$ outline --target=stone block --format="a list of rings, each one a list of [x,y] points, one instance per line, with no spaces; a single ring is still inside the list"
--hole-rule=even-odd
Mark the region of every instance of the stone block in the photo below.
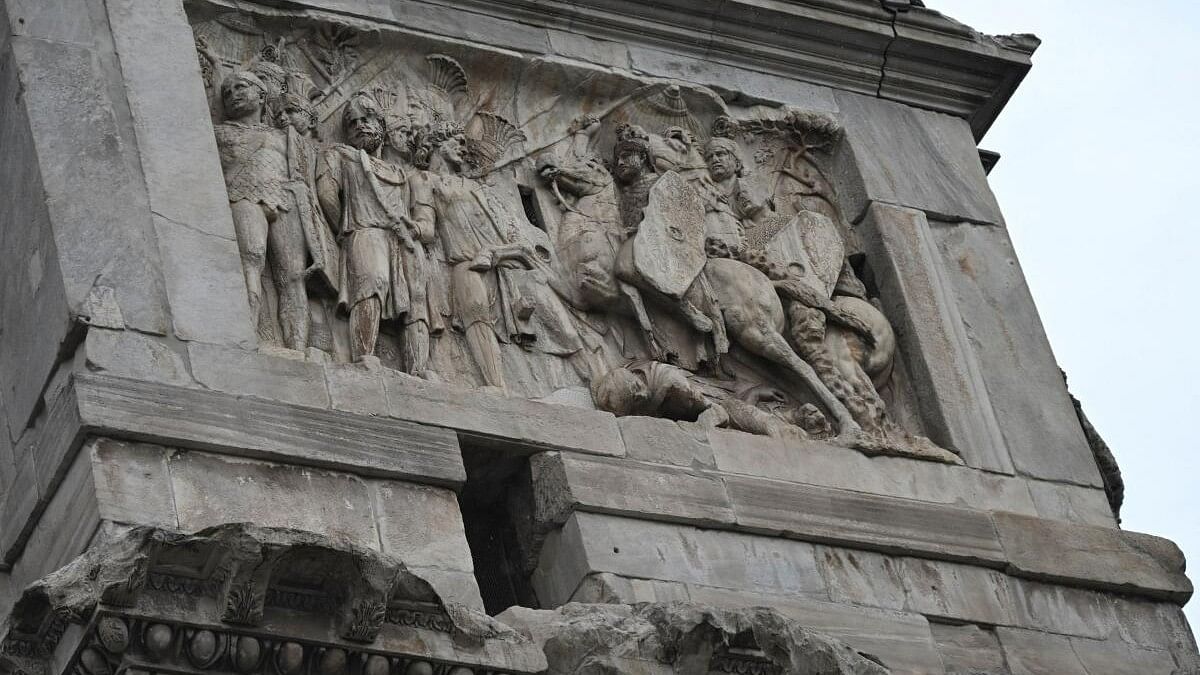
[[[0,394],[5,404],[1,414],[15,437],[24,430],[39,402],[41,392],[57,361],[59,346],[72,329],[69,305],[40,175],[37,151],[26,110],[17,94],[27,87],[19,80],[19,65],[9,50],[0,51],[0,90],[5,102],[0,108],[0,190],[0,222],[15,225],[0,227],[0,250],[5,252],[5,264],[0,266],[0,342]]]
[[[711,468],[715,466],[713,450],[707,439],[704,428],[698,425],[657,418],[638,416],[617,418],[628,457],[644,461],[695,468]]]
[[[742,103],[777,102],[822,112],[837,112],[838,104],[832,88],[800,81],[791,78],[724,64],[711,60],[632,43],[628,45],[630,63],[634,72],[651,76],[677,79],[708,86]]]
[[[958,450],[969,466],[1013,474],[1013,467],[983,373],[984,364],[971,345],[964,320],[956,300],[956,293],[946,274],[928,220],[922,211],[873,201],[858,229],[875,278],[885,314],[895,329],[899,351],[910,378],[925,433],[942,446]]]
[[[336,411],[321,410],[215,392],[89,374],[76,376],[74,392],[79,401],[73,434],[82,427],[108,435],[223,453],[352,472],[359,475],[400,479],[447,486],[460,486],[466,477],[456,436],[447,430],[389,419],[378,419]]]
[[[1098,470],[1084,435],[1006,230],[1002,228],[962,224],[934,224],[931,230],[945,276],[954,292],[950,301],[955,302],[964,322],[970,342],[982,368],[989,397],[1017,471],[1030,477],[1102,488]]]
[[[383,378],[391,417],[457,430],[472,443],[527,454],[543,450],[569,450],[600,455],[623,456],[625,452],[615,417],[609,413],[541,403],[430,383],[395,371],[384,371]]]
[[[826,581],[831,599],[837,603],[868,606],[885,609],[902,610],[906,607],[907,593],[904,585],[902,559],[873,552],[826,546],[817,546],[816,551],[818,563]]]
[[[624,42],[596,39],[577,33],[549,29],[547,33],[551,51],[561,56],[612,68],[630,69],[629,48]]]
[[[389,412],[387,399],[381,375],[376,371],[368,369],[360,364],[338,364],[330,363],[324,365],[326,385],[333,409],[354,413],[379,416],[386,416]]]
[[[186,533],[228,523],[252,522],[261,527],[289,528],[318,533],[338,541],[378,550],[380,543],[372,512],[372,499],[367,484],[362,480],[350,475],[297,466],[242,459],[199,452],[180,452],[169,458],[168,464],[180,527]]]
[[[463,521],[456,495],[451,490],[396,481],[370,481],[374,501],[382,552],[399,557],[410,568],[430,568],[450,571],[473,572],[472,555],[467,543]]]
[[[678,520],[697,525],[728,525],[734,523],[734,514],[723,481],[710,475],[664,466],[621,460],[613,460],[585,457],[571,453],[542,453],[531,458],[530,464],[536,509],[535,519],[543,526],[562,524],[574,510],[619,514],[639,515],[659,520]]]
[[[954,620],[993,625],[1010,625],[1015,621],[1008,577],[999,571],[980,567],[912,558],[905,558],[900,561],[903,581],[906,592],[906,610],[930,617],[940,617]]]
[[[224,182],[194,44],[195,39],[180,3],[151,0],[120,0],[106,4],[116,51],[119,57],[139,155],[163,265],[163,271],[175,332],[181,339],[253,346],[256,340],[245,294],[245,286]]]
[[[29,158],[25,171],[39,171],[45,193],[36,199],[46,207],[58,254],[58,269],[71,311],[79,312],[95,286],[112,288],[125,325],[147,332],[164,333],[168,327],[165,289],[145,192],[131,158],[130,140],[122,136],[107,84],[108,74],[97,49],[72,43],[28,38],[13,38],[13,51],[26,83],[23,98],[37,155]],[[81,2],[61,13],[88,12]]]
[[[391,5],[400,25],[423,32],[458,38],[534,54],[551,53],[550,43],[545,29],[526,23],[511,21],[471,11],[462,7],[433,5],[419,0],[392,0]]]
[[[90,371],[107,373],[115,376],[152,381],[181,386],[194,385],[183,358],[166,341],[130,331],[112,330],[92,327],[88,331],[83,347],[85,358],[85,365]]]
[[[995,629],[1012,675],[1089,675],[1073,651],[1070,638],[1043,633],[1002,627]]]
[[[590,574],[581,582],[571,598],[571,602],[590,603],[685,602],[690,600],[687,585],[682,583],[649,579],[628,578],[608,573]]]
[[[1089,590],[1012,578],[1011,585],[1014,620],[1006,623],[1028,629],[1103,640],[1118,633],[1118,623],[1109,595]]]
[[[473,572],[436,568],[413,567],[409,569],[415,574],[428,582],[443,601],[460,605],[479,612],[485,611],[477,580]]]
[[[0,559],[4,564],[11,565],[19,555],[18,543],[23,543],[27,537],[31,519],[39,508],[40,495],[36,478],[36,470],[33,454],[28,452],[17,458],[13,482],[0,501],[0,547]]]
[[[5,0],[7,7],[8,23],[0,22],[0,30],[13,35],[86,45],[92,45],[94,31],[86,2],[58,5],[39,0]],[[0,9],[0,19],[3,19],[5,10]]]
[[[842,543],[858,548],[929,555],[939,558],[998,563],[1005,559],[991,522],[986,512],[799,484],[728,476],[725,481],[735,512],[739,529],[829,543]]]
[[[1126,675],[1134,673],[1178,673],[1185,672],[1176,669],[1176,663],[1170,652],[1164,651],[1142,649],[1118,640],[1101,641],[1082,639],[1072,639],[1071,643],[1076,655],[1089,675]]]
[[[1120,637],[1123,641],[1153,650],[1167,650],[1173,654],[1179,666],[1179,673],[1200,673],[1200,656],[1194,635],[1182,610],[1172,603],[1155,603],[1114,595],[1109,598],[1113,605]]]
[[[1027,484],[1039,516],[1049,519],[1083,523],[1089,525],[1111,527],[1118,526],[1104,490],[1044,481],[1028,480]]]
[[[100,438],[87,442],[83,451],[91,460],[101,517],[106,520],[133,525],[145,525],[177,530],[179,526],[167,464],[168,450],[161,446]]]
[[[599,572],[608,572],[626,577],[717,586],[767,594],[827,599],[828,595],[815,560],[813,547],[806,543],[596,514],[575,512],[560,531],[547,538],[533,580],[540,601],[556,606],[567,601],[585,576]]]
[[[190,343],[187,348],[195,379],[202,385],[212,390],[318,408],[330,408],[330,400],[326,385],[323,365],[298,359],[272,357],[256,352],[224,347],[202,343]]]
[[[1072,584],[1184,602],[1192,595],[1192,585],[1184,574],[1183,553],[1170,541],[1148,535],[1107,528],[1064,523],[1010,514],[995,513],[993,518],[1010,572],[1020,576],[1051,581],[1071,580]]]
[[[930,627],[933,638],[945,668],[945,675],[1010,675],[997,637],[993,631],[973,625],[951,625],[931,623]]]
[[[892,457],[870,457],[857,451],[818,441],[783,440],[716,429],[710,436],[716,465],[721,472],[829,487],[927,502],[961,506],[984,510],[1005,511],[1030,515],[1038,515],[1024,480],[959,466]]]
[[[180,339],[252,348],[257,341],[250,315],[246,288],[237,244],[233,240],[206,234],[174,221],[155,215],[154,221],[163,263],[168,298],[171,304],[174,333]]]
[[[921,210],[935,216],[993,224],[1003,224],[1003,216],[987,181],[970,126],[961,118],[845,91],[836,91],[834,95],[839,117],[845,128],[848,148],[853,158],[852,176],[838,191],[849,216],[860,214],[872,200]]]
[[[688,591],[692,602],[730,607],[771,606],[806,627],[843,641],[852,647],[879,659],[896,675],[925,675],[942,672],[942,663],[932,639],[929,623],[919,615],[849,606],[815,600],[752,593],[689,584]]]

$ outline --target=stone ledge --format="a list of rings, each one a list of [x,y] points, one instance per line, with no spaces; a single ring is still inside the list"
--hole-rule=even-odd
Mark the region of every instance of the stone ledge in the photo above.
[[[48,405],[46,414],[23,442],[29,444],[30,475],[8,493],[0,519],[4,524],[0,558],[7,567],[18,558],[44,506],[49,501],[86,437],[96,435],[341,471],[369,477],[390,478],[456,488],[466,480],[456,435],[452,431],[398,420],[386,420],[336,411],[316,409],[210,391],[90,373],[77,373]]]
[[[962,562],[1005,571],[1016,577],[1182,602],[1189,598],[1193,589],[1183,572],[1183,559],[1176,546],[1165,539],[1111,528],[1071,524],[1033,517],[860,493],[852,491],[621,460],[553,454],[538,455],[533,461],[534,493],[540,527],[550,530],[569,522],[572,513],[580,512],[620,516],[641,521],[673,522],[696,527],[772,536],[936,560]]]

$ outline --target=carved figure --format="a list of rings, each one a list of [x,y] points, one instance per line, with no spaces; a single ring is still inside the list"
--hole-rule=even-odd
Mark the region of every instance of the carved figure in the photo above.
[[[285,347],[302,350],[307,346],[309,321],[305,283],[306,263],[309,252],[321,268],[334,268],[316,230],[321,224],[312,217],[310,186],[303,171],[292,168],[304,162],[305,145],[296,138],[263,122],[269,88],[256,74],[243,70],[229,74],[221,83],[221,98],[226,121],[214,127],[227,187],[252,314],[258,321],[263,301],[262,277],[268,258],[271,262],[271,275],[279,294],[279,316]],[[314,234],[306,241],[306,231]]]
[[[490,206],[485,186],[475,179],[462,175],[467,166],[464,151],[465,138],[461,127],[451,123],[437,123],[426,128],[414,154],[418,162],[428,161],[428,169],[420,178],[421,188],[414,204],[414,219],[423,231],[436,231],[451,269],[450,287],[451,311],[457,326],[462,328],[470,351],[487,385],[506,388],[498,334],[508,341],[527,343],[537,338],[527,325],[535,307],[530,299],[522,295],[514,271],[533,268],[534,247],[522,238],[516,225]]]
[[[361,92],[351,97],[343,109],[343,125],[350,144],[331,147],[323,154],[317,180],[318,196],[326,217],[336,225],[343,253],[339,306],[350,313],[351,355],[354,361],[372,360],[381,320],[403,320],[403,364],[406,372],[427,377],[430,335],[442,329],[436,286],[430,283],[429,258],[425,247],[434,240],[433,228],[409,217],[411,206],[429,201],[423,181],[412,181],[413,173],[382,159],[381,152],[387,128],[379,103],[369,94]]]
[[[618,280],[614,277],[616,255],[623,237],[619,205],[613,178],[599,158],[587,152],[587,144],[601,124],[597,118],[579,118],[574,122],[572,148],[566,156],[542,163],[539,174],[550,186],[563,211],[557,238],[557,250],[560,261],[573,280],[566,295],[573,305],[584,310],[608,310],[614,308],[622,298]]]
[[[733,212],[743,223],[759,223],[772,212],[767,199],[757,194],[753,188],[742,180],[745,172],[737,143],[730,138],[714,137],[704,146],[704,157],[708,170],[709,177],[717,189],[717,194],[729,205]]]

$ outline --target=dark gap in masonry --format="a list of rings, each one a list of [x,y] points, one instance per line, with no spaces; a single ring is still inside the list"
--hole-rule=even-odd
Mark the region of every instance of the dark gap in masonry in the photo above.
[[[459,496],[466,537],[472,556],[475,575],[487,614],[494,615],[514,605],[535,608],[539,606],[529,578],[538,560],[535,541],[541,538],[534,536],[532,487],[528,457],[509,455],[496,450],[463,446],[463,457],[468,478]]]
[[[546,221],[543,214],[535,192],[533,188],[525,185],[519,185],[518,189],[524,211],[530,223],[542,230],[547,231]]]

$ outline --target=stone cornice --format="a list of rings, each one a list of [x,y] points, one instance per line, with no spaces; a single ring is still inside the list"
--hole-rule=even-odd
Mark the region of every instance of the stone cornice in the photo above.
[[[1040,41],[1031,35],[991,37],[982,34],[935,11],[916,7],[896,12],[883,9],[880,3],[863,0],[796,0],[768,2],[745,0],[458,0],[408,0],[415,5],[445,6],[498,19],[557,29],[649,47],[879,97],[967,118],[978,140],[986,132],[1031,66],[1031,56]]]

